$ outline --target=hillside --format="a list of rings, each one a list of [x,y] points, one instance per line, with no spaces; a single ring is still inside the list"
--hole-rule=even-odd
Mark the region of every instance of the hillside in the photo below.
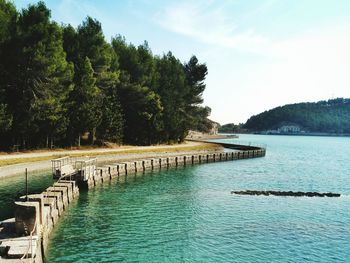
[[[245,124],[244,128],[248,129],[253,132],[257,132],[273,130],[277,130],[287,126],[299,127],[301,131],[310,132],[335,133],[339,134],[350,133],[350,99],[339,98],[326,101],[321,101],[314,103],[304,103],[290,104],[272,109],[251,117]]]

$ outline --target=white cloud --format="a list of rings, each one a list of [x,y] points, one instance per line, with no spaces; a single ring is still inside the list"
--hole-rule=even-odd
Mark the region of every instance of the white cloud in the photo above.
[[[267,38],[256,34],[253,29],[249,29],[242,32],[237,31],[238,28],[233,19],[225,13],[224,6],[215,7],[209,2],[205,4],[201,2],[186,2],[169,6],[160,12],[157,13],[154,19],[159,24],[166,29],[186,36],[207,44],[217,46],[221,46],[227,48],[234,48],[254,52],[259,50],[269,42]]]
[[[350,86],[350,25],[345,25],[333,26],[316,30],[295,38],[273,43],[267,53],[272,57],[278,58],[274,62],[265,66],[259,73],[261,78],[273,88],[282,88],[294,98],[299,100],[303,98],[312,100],[336,96],[350,96],[349,88]]]
[[[220,86],[223,94],[221,98],[215,98],[219,101],[212,100],[209,95],[209,100],[213,109],[214,118],[223,122],[236,121],[244,121],[250,116],[271,108],[290,103],[324,100],[334,97],[350,97],[350,25],[340,25],[316,30],[295,38],[275,42],[265,51],[269,59],[255,64],[251,63],[249,68],[240,69],[240,65],[231,62],[231,67],[223,62],[222,66],[231,69],[226,73],[227,79],[221,80],[215,76],[210,76],[211,80],[208,84],[208,91],[214,86]],[[233,72],[242,70],[240,75],[234,75]]]

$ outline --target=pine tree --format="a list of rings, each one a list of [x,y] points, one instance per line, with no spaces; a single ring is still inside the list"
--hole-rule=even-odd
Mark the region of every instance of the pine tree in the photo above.
[[[69,107],[70,119],[70,126],[71,132],[78,140],[78,146],[80,146],[80,138],[85,132],[95,130],[100,123],[101,119],[101,113],[99,105],[100,99],[100,91],[96,85],[96,79],[94,76],[94,72],[89,58],[87,56],[83,63],[76,68],[80,68],[79,72],[76,72],[76,80],[74,88],[70,95],[69,101],[71,102]]]
[[[66,60],[62,45],[62,32],[60,27],[54,22],[50,22],[50,12],[42,1],[35,5],[30,5],[27,9],[23,9],[18,18],[15,34],[8,44],[9,51],[4,61],[8,62],[7,69],[9,81],[6,91],[7,100],[10,108],[13,113],[13,120],[12,133],[18,143],[19,139],[24,146],[37,145],[45,145],[47,138],[55,136],[58,130],[65,130],[64,111],[62,104],[68,94],[73,71],[72,65],[68,64]]]
[[[4,0],[0,0],[0,64],[0,144],[2,148],[7,148],[11,147],[11,141],[12,137],[10,131],[12,126],[13,120],[13,115],[11,109],[9,108],[7,95],[6,92],[7,88],[10,84],[9,79],[8,62],[7,58],[9,58],[8,55],[10,46],[9,44],[14,34],[18,14],[13,4],[10,3]]]

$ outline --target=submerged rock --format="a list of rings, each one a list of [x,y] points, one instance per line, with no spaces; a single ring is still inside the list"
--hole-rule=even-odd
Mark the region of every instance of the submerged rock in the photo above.
[[[289,196],[300,197],[304,196],[311,197],[339,197],[342,195],[338,193],[333,193],[329,192],[325,193],[311,192],[303,192],[297,191],[299,192],[287,191],[271,191],[273,190],[268,191],[250,190],[247,190],[243,191],[231,191],[231,194],[246,195],[262,195],[267,196],[271,195],[278,196]]]

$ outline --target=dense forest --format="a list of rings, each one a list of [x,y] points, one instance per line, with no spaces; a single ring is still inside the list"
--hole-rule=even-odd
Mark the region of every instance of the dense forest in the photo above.
[[[350,99],[338,98],[326,101],[321,101],[314,103],[300,103],[287,105],[280,107],[278,107],[251,117],[243,127],[253,131],[263,131],[276,129],[282,125],[289,124],[299,125],[304,131],[311,132],[315,132],[336,133],[341,134],[346,133],[350,133]]]
[[[207,74],[207,67],[194,56],[184,63],[180,61],[170,52],[161,56],[153,55],[146,41],[138,47],[126,42],[124,37],[117,35],[109,42],[105,41],[100,22],[88,16],[76,29],[70,25],[61,25],[51,20],[50,11],[42,1],[19,11],[8,0],[0,0],[0,149],[10,149],[15,146],[24,149],[47,147],[79,146],[83,143],[87,144],[102,143],[106,141],[142,145],[178,142],[183,140],[189,129],[206,130],[210,129],[210,123],[207,119],[211,108],[201,106],[203,101],[202,94],[205,88],[204,80]]]
[[[217,130],[221,133],[236,133],[241,131],[241,128],[243,124],[239,124],[237,125],[233,123],[230,123],[222,125],[218,128],[219,129]]]

